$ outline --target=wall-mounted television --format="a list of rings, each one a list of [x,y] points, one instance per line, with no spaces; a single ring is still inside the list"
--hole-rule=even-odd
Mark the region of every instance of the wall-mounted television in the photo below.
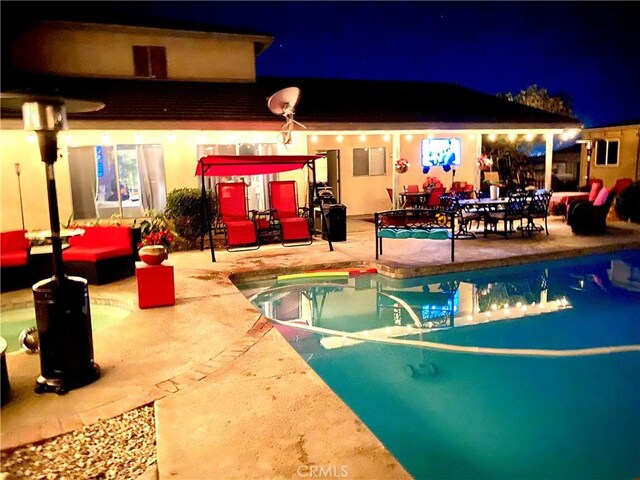
[[[430,138],[428,139],[423,139],[421,143],[421,165],[424,167],[460,166],[461,162],[461,143],[460,138]]]

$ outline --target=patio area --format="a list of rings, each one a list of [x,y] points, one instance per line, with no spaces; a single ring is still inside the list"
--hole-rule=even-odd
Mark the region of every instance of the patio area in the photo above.
[[[21,352],[6,355],[12,395],[1,411],[2,427],[1,445],[3,450],[44,440],[155,402],[158,478],[292,478],[309,475],[309,465],[348,471],[349,478],[409,478],[408,474],[368,429],[324,383],[231,282],[238,277],[267,277],[311,269],[361,266],[376,267],[381,274],[400,278],[513,264],[640,247],[640,225],[610,221],[607,236],[575,236],[560,217],[549,217],[549,237],[542,232],[529,237],[460,239],[455,242],[455,264],[449,261],[450,242],[418,239],[387,240],[381,259],[375,260],[374,225],[364,217],[348,217],[347,242],[335,242],[333,252],[317,237],[312,245],[302,247],[262,246],[259,250],[243,252],[216,251],[217,262],[212,263],[209,250],[171,253],[169,260],[175,267],[176,306],[139,310],[135,277],[101,286],[89,286],[91,301],[115,301],[130,305],[131,314],[119,324],[93,333],[95,359],[103,371],[98,381],[62,396],[52,394],[36,395],[33,391],[34,381],[39,372],[39,357]],[[32,292],[28,289],[2,294],[2,310],[32,301]]]

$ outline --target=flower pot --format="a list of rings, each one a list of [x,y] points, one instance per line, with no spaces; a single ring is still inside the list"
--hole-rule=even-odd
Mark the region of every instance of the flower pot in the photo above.
[[[166,247],[159,245],[150,245],[141,247],[138,251],[139,256],[142,261],[149,265],[159,265],[168,258],[168,253]]]

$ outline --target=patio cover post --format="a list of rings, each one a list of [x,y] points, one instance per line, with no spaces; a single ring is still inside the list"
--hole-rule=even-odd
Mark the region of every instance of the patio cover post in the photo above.
[[[551,190],[552,176],[553,143],[553,133],[547,133],[545,136],[545,190]]]
[[[400,208],[398,197],[399,183],[399,175],[395,169],[395,161],[400,158],[400,134],[396,132],[392,137],[392,197],[393,209]]]

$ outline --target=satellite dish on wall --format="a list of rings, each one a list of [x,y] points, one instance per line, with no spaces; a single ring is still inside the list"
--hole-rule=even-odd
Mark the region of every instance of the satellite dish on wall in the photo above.
[[[293,119],[295,109],[300,97],[300,89],[297,87],[287,87],[275,93],[267,99],[267,105],[271,112],[277,115],[283,115],[286,120],[281,130],[280,138],[283,144],[287,145],[291,143],[291,134],[293,129],[293,125],[296,124],[306,129],[306,127]]]

